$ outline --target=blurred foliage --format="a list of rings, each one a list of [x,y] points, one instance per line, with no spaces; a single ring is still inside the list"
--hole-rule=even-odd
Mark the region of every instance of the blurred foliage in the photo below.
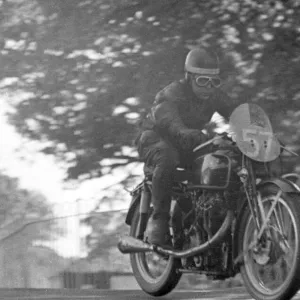
[[[16,287],[21,286],[28,287],[32,287],[34,280],[42,284],[57,271],[61,271],[68,263],[62,258],[53,249],[40,245],[44,243],[47,244],[54,238],[65,234],[64,230],[56,222],[43,222],[53,217],[53,213],[44,196],[34,191],[26,190],[21,188],[17,179],[8,176],[0,173],[0,241],[1,271],[0,279],[2,286],[12,286]],[[31,270],[34,270],[33,274]]]
[[[125,211],[110,211],[101,213],[93,212],[89,216],[82,220],[82,223],[86,225],[91,227],[91,232],[86,238],[86,243],[88,250],[89,259],[92,259],[96,257],[105,257],[108,259],[111,254],[112,250],[116,248],[116,244],[118,243],[118,238],[123,235],[128,234],[128,227],[124,226],[124,222],[126,214]],[[120,254],[118,250],[116,254]],[[122,255],[118,257],[122,257]],[[116,257],[113,259],[117,259]]]
[[[16,233],[23,233],[18,235],[18,244],[25,242],[25,244],[29,245],[34,241],[39,241],[46,240],[53,232],[58,232],[52,224],[48,223],[38,222],[42,219],[53,217],[52,210],[46,202],[45,197],[38,193],[20,188],[17,179],[6,176],[7,175],[0,174],[0,200],[1,204],[0,213],[0,240],[9,238]]]
[[[126,211],[111,211],[98,213],[94,211],[81,221],[82,223],[91,228],[91,233],[87,235],[85,241],[88,253],[87,261],[93,261],[96,259],[101,259],[102,261],[100,266],[97,262],[96,267],[106,270],[131,271],[129,256],[125,256],[120,252],[116,246],[121,236],[128,234],[128,226],[124,226],[124,222],[126,214]]]
[[[150,106],[157,91],[173,80],[181,78],[183,74],[183,64],[186,53],[194,46],[202,45],[213,48],[219,53],[223,69],[224,89],[236,101],[250,101],[259,102],[265,99],[272,100],[271,111],[279,115],[276,121],[276,129],[283,140],[295,150],[299,150],[300,93],[298,75],[300,71],[300,5],[298,0],[267,1],[251,0],[240,1],[234,0],[187,1],[171,0],[154,1],[146,0],[37,0],[2,0],[1,13],[1,34],[0,87],[2,92],[23,91],[23,96],[15,102],[15,113],[11,115],[11,121],[22,134],[46,143],[44,153],[52,153],[68,163],[68,178],[76,178],[101,176],[111,168],[124,165],[137,160],[136,152],[131,149],[135,133],[135,121]],[[100,164],[108,160],[111,166]]]

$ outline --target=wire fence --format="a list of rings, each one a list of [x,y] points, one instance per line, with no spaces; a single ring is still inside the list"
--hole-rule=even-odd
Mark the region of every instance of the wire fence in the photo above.
[[[39,220],[29,220],[17,228],[14,224],[0,227],[0,288],[42,288],[46,289],[69,288],[86,289],[90,288],[107,289],[140,289],[132,273],[128,255],[121,254],[117,248],[119,237],[129,232],[129,227],[125,224],[126,210],[81,213],[81,210],[77,203],[66,203],[57,207],[56,217]],[[241,281],[238,277],[226,282],[217,283],[207,279],[204,275],[184,274],[177,288],[181,289],[202,288],[200,289],[236,286],[241,285]]]
[[[124,224],[126,211],[115,211],[95,213],[80,213],[78,209],[78,203],[69,203],[60,208],[60,214],[55,217],[39,220],[30,220],[17,227],[13,224],[0,228],[0,288],[103,288],[107,289],[130,288],[137,288],[137,284],[132,274],[128,257],[119,253],[116,246],[120,235],[125,233],[130,229]]]

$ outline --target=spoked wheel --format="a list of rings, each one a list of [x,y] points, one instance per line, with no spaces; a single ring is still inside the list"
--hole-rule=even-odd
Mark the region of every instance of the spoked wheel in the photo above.
[[[239,234],[240,251],[243,251],[244,264],[241,268],[241,274],[248,292],[256,299],[269,300],[284,300],[291,299],[299,289],[300,277],[300,247],[299,243],[300,223],[300,198],[289,194],[282,194],[278,198],[279,189],[273,185],[269,185],[260,190],[262,197],[262,204],[265,216],[267,216],[269,211],[273,208],[268,224],[260,239],[257,242],[258,231],[255,225],[254,220],[248,209],[245,213],[240,229]]]
[[[177,272],[177,270],[180,266],[180,260],[169,257],[164,257],[152,252],[146,253],[139,253],[131,254],[130,257],[133,273],[137,281],[140,286],[145,292],[154,296],[161,296],[167,294],[175,288],[181,277],[181,273]],[[131,224],[130,235],[136,237],[138,228],[139,218],[139,208],[137,205]]]

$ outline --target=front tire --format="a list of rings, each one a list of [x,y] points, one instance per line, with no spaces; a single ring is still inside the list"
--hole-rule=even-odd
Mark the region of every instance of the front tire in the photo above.
[[[138,283],[143,290],[147,293],[153,296],[162,296],[168,293],[174,289],[179,281],[181,277],[181,273],[177,271],[180,266],[180,260],[169,257],[165,258],[154,253],[150,252],[148,253],[138,253],[130,254],[130,259],[133,273]],[[134,212],[130,230],[130,235],[137,238],[137,234],[139,219],[139,205],[137,205]]]
[[[245,285],[249,293],[257,300],[284,300],[291,299],[299,289],[300,279],[300,202],[299,195],[282,193],[270,217],[269,222],[264,232],[260,241],[250,250],[249,245],[254,241],[258,231],[255,226],[254,221],[249,209],[244,212],[239,232],[239,250],[243,255],[243,264],[241,267],[241,274]],[[276,198],[279,188],[274,185],[268,185],[260,189],[263,207],[266,216]]]

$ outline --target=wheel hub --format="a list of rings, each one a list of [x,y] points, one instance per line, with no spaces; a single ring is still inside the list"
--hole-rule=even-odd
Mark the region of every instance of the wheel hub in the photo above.
[[[270,261],[271,247],[271,241],[264,235],[258,242],[257,237],[257,231],[254,232],[253,241],[256,241],[256,245],[254,247],[252,251],[252,256],[256,263],[260,265],[265,265]]]
[[[253,258],[257,264],[261,265],[265,265],[269,262],[270,258],[270,241],[268,244],[264,247],[260,244],[255,247],[254,246],[253,252],[252,254]]]

